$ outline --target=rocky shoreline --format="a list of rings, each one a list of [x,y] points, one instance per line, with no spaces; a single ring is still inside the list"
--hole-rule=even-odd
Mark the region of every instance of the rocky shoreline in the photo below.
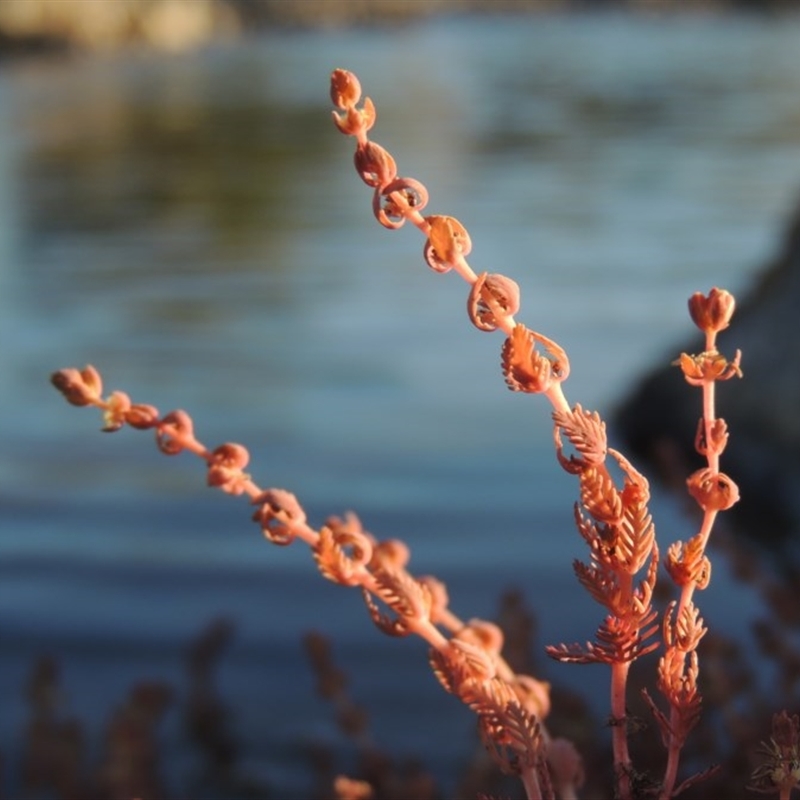
[[[113,2],[88,2],[84,0],[4,0],[0,5],[0,58],[5,57],[74,50],[109,50],[134,45],[141,45],[167,51],[182,51],[211,42],[278,27],[334,27],[400,24],[418,19],[448,15],[580,11],[622,9],[635,11],[676,13],[672,0],[528,0],[295,0],[263,0],[257,3],[241,0],[117,0]],[[800,0],[691,0],[680,5],[680,12],[700,10],[713,12],[735,10],[766,12],[784,12],[800,9]]]

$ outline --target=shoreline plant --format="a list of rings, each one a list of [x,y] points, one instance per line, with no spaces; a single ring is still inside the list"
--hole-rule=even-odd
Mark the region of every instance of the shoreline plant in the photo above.
[[[730,361],[717,350],[716,336],[729,325],[736,304],[732,295],[717,287],[689,298],[690,318],[705,336],[701,353],[682,353],[676,363],[686,381],[702,390],[702,407],[694,445],[707,464],[687,478],[687,490],[703,512],[699,531],[686,541],[672,542],[662,560],[649,507],[649,483],[624,455],[608,445],[605,424],[599,414],[569,403],[562,387],[571,372],[567,354],[554,340],[514,320],[521,304],[518,284],[501,274],[474,271],[466,259],[472,244],[465,226],[451,215],[424,215],[429,193],[420,181],[399,176],[394,156],[367,136],[376,121],[376,110],[354,74],[337,68],[330,77],[333,120],[340,132],[356,139],[354,162],[358,175],[372,191],[372,212],[382,226],[395,231],[409,221],[425,236],[423,259],[435,273],[455,272],[468,284],[467,311],[470,322],[483,332],[502,331],[501,369],[510,391],[544,395],[552,407],[554,449],[559,465],[579,482],[574,522],[589,551],[588,561],[572,564],[578,581],[605,610],[592,642],[546,647],[547,654],[559,662],[608,664],[610,672],[610,717],[615,795],[623,800],[644,797],[670,798],[715,772],[714,766],[679,781],[680,754],[701,713],[698,646],[707,631],[693,595],[710,584],[711,564],[706,549],[717,515],[738,501],[737,484],[720,469],[720,459],[729,437],[726,422],[715,414],[715,383],[741,375],[739,350]],[[167,456],[189,451],[206,463],[207,484],[229,494],[247,497],[254,507],[253,518],[268,541],[285,547],[299,540],[308,546],[322,576],[340,585],[359,588],[375,626],[392,637],[419,636],[428,643],[430,666],[441,684],[476,713],[482,742],[503,771],[520,777],[528,798],[576,798],[585,779],[580,755],[568,740],[552,738],[545,723],[551,708],[549,685],[533,676],[516,674],[502,656],[503,636],[497,625],[477,619],[463,621],[451,610],[445,584],[431,576],[414,576],[408,570],[410,550],[401,540],[379,540],[363,528],[356,514],[329,517],[320,527],[312,527],[299,500],[288,489],[263,487],[246,471],[250,455],[243,445],[229,442],[209,450],[195,435],[192,417],[181,409],[163,415],[152,405],[135,402],[122,390],[103,395],[103,379],[94,367],[59,369],[51,381],[70,404],[100,408],[106,433],[126,427],[154,431],[157,448]],[[636,659],[661,648],[654,684],[659,699],[643,692],[665,749],[663,773],[657,776],[638,770],[628,750],[634,724],[628,713],[629,671]],[[772,741],[764,746],[765,763],[753,777],[753,788],[787,798],[800,781],[798,717],[784,713],[774,717]],[[652,605],[661,564],[679,594],[661,613]]]

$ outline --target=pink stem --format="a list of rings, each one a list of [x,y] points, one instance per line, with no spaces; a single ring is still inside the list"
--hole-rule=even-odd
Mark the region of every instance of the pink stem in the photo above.
[[[542,794],[536,771],[534,767],[528,767],[522,771],[520,777],[525,788],[527,800],[542,800]]]
[[[612,724],[612,740],[614,756],[614,767],[617,784],[617,794],[620,800],[628,800],[631,796],[630,776],[631,762],[628,747],[627,732],[626,685],[631,662],[618,662],[611,665],[611,702]]]

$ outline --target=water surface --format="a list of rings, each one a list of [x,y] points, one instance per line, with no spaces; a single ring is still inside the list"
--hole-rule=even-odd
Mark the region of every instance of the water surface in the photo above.
[[[492,614],[501,588],[519,584],[542,615],[544,641],[587,639],[600,616],[574,587],[569,562],[582,552],[570,520],[576,486],[554,466],[547,409],[540,399],[509,394],[498,369],[501,338],[476,332],[466,321],[464,285],[424,267],[417,231],[386,232],[371,219],[369,193],[352,170],[352,145],[330,124],[327,79],[333,66],[354,69],[379,108],[374,138],[394,153],[401,171],[427,183],[433,212],[455,214],[471,230],[475,270],[503,271],[519,282],[524,300],[519,319],[561,342],[573,359],[567,397],[607,414],[645,368],[672,358],[689,330],[685,298],[716,284],[743,293],[771,253],[800,186],[800,24],[795,20],[589,16],[425,23],[394,31],[282,34],[180,57],[128,55],[6,67],[0,78],[0,437],[2,693],[8,712],[0,729],[7,752],[24,715],[20,689],[34,653],[49,651],[61,659],[72,707],[96,729],[133,677],[148,674],[180,682],[179,648],[214,614],[227,613],[238,623],[238,643],[222,677],[254,770],[269,782],[303,792],[303,763],[279,758],[280,747],[330,729],[329,714],[315,703],[299,644],[301,632],[313,627],[332,632],[359,698],[373,709],[379,739],[398,753],[427,751],[441,775],[452,775],[470,740],[470,721],[429,677],[423,647],[385,640],[372,629],[357,597],[318,578],[301,547],[276,549],[263,542],[245,504],[205,490],[199,463],[159,455],[146,434],[100,435],[98,416],[65,405],[46,382],[54,368],[92,363],[137,401],[189,409],[206,444],[240,440],[251,448],[256,480],[296,491],[315,523],[351,507],[378,536],[401,536],[411,545],[417,572],[434,572],[449,583],[454,608],[465,617]],[[719,571],[705,601],[712,622],[736,630],[749,600]],[[678,511],[660,497],[656,504],[664,543],[694,533]],[[175,725],[168,742],[182,753]]]

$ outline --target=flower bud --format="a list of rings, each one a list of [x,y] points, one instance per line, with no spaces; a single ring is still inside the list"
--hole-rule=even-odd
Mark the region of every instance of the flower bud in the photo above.
[[[159,421],[159,413],[157,407],[147,404],[133,404],[125,415],[125,422],[132,427],[138,429],[147,429],[155,427]]]
[[[691,318],[700,330],[706,333],[716,333],[728,327],[735,308],[735,299],[729,292],[713,287],[707,297],[697,291],[688,301]]]
[[[253,520],[259,523],[266,538],[274,544],[287,545],[293,541],[296,535],[293,529],[304,525],[306,521],[306,514],[294,494],[286,490],[275,488],[264,491],[251,502],[258,507],[253,516]]]
[[[541,393],[549,391],[553,386],[566,380],[570,371],[569,362],[565,351],[553,341],[527,328],[521,324],[517,324],[504,342],[501,353],[501,365],[507,386],[514,392]],[[542,343],[549,355],[541,354],[536,348],[536,342]]]
[[[343,134],[358,137],[365,135],[375,124],[376,116],[376,110],[371,100],[367,97],[364,101],[360,109],[353,106],[347,108],[345,112],[332,111],[332,117],[336,126]]]
[[[402,226],[408,216],[423,209],[428,203],[428,191],[422,183],[411,178],[397,178],[386,185],[376,190],[373,197],[373,212],[377,220],[385,227],[392,229],[396,229]]]
[[[500,274],[489,274],[485,272],[480,274],[473,284],[468,298],[467,309],[471,321],[481,331],[494,331],[501,323],[496,312],[506,317],[512,317],[520,308],[520,292],[518,284],[510,278]]]
[[[425,218],[429,228],[429,236],[425,244],[424,257],[427,264],[434,270],[441,273],[449,271],[458,257],[467,255],[471,250],[471,242],[468,232],[458,220],[450,216],[432,215]]]
[[[374,565],[384,568],[402,569],[405,568],[410,560],[411,555],[409,547],[402,541],[398,539],[389,539],[381,542],[375,546],[373,553]]]
[[[243,472],[249,461],[249,454],[246,448],[238,444],[226,443],[215,449],[208,458],[207,485],[218,488],[230,494],[238,495],[243,493],[250,479],[249,475]]]
[[[727,424],[723,418],[714,418],[706,431],[705,420],[701,417],[698,422],[698,426],[694,442],[696,451],[702,456],[717,455],[721,455],[727,444],[729,437]]]
[[[102,392],[102,380],[96,369],[92,365],[88,365],[81,371],[71,367],[57,371],[51,375],[51,382],[64,396],[69,403],[78,406],[86,406],[98,400]]]
[[[156,444],[160,451],[166,455],[176,455],[183,451],[187,443],[193,441],[193,422],[189,414],[181,410],[175,410],[166,415],[158,424],[156,428]]]
[[[384,187],[397,177],[397,169],[395,160],[387,150],[376,143],[369,141],[365,145],[357,147],[354,157],[355,168],[362,180],[371,187]]]
[[[345,109],[353,106],[358,102],[361,96],[361,86],[357,76],[353,73],[343,69],[336,69],[331,73],[330,93],[331,99],[334,105],[341,109]]]
[[[739,500],[739,491],[735,482],[729,477],[723,473],[714,473],[708,468],[703,468],[692,474],[687,480],[688,493],[693,497],[704,511],[719,511],[728,509]]]

